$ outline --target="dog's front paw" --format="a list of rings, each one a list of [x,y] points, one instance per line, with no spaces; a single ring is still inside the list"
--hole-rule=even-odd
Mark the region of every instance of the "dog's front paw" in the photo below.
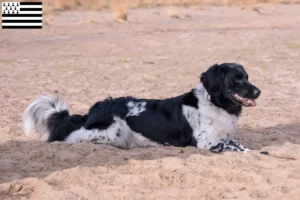
[[[214,153],[219,153],[224,151],[224,144],[225,143],[221,142],[216,145],[210,148],[210,151]]]

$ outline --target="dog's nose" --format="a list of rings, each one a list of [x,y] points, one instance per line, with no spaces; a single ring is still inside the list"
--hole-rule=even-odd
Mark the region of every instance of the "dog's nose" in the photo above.
[[[254,89],[253,94],[255,97],[256,98],[258,98],[260,96],[261,92],[259,89]]]

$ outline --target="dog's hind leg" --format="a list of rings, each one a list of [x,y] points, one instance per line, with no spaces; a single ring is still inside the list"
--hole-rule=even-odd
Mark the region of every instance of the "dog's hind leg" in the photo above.
[[[122,148],[130,148],[130,131],[127,127],[124,121],[120,119],[115,119],[115,122],[108,127],[108,128],[101,130],[96,128],[90,130],[83,127],[82,128],[71,133],[65,140],[65,142],[70,143],[83,142],[83,141],[92,143],[97,144],[105,144],[114,146]]]
[[[219,142],[215,145],[210,148],[210,151],[214,153],[219,153],[225,151],[230,151],[247,152],[251,152],[251,150],[246,148],[242,145],[236,141],[234,140],[229,140],[227,141],[221,141]]]

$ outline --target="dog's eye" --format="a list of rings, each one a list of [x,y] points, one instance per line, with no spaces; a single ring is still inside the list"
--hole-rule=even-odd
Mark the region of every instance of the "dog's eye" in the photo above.
[[[241,79],[236,79],[235,81],[236,83],[240,83],[241,81]]]

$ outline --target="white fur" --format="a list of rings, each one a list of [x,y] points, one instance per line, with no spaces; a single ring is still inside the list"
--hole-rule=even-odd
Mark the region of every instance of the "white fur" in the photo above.
[[[42,95],[29,105],[25,111],[23,117],[23,123],[24,131],[26,135],[29,135],[31,131],[35,130],[39,132],[41,135],[41,139],[43,140],[48,138],[47,126],[46,124],[48,119],[50,115],[54,113],[63,111],[68,110],[68,107],[66,102],[62,99],[58,97],[54,97],[46,95]]]
[[[91,142],[97,144],[105,144],[127,149],[137,147],[143,147],[156,146],[160,145],[154,142],[153,142],[139,134],[135,132],[130,129],[126,122],[118,117],[114,117],[114,123],[105,130],[99,130],[97,129],[89,130],[82,128],[71,133],[65,140],[65,142],[70,143],[74,143],[78,142],[83,141]]]
[[[198,84],[200,85],[195,89],[195,94],[198,99],[198,109],[188,106],[183,106],[183,112],[186,118],[193,130],[193,134],[197,141],[197,148],[204,148],[208,149],[222,140],[233,139],[236,132],[237,127],[238,119],[235,115],[231,115],[224,110],[215,106],[211,103],[209,95],[202,84]]]
[[[126,117],[129,116],[139,116],[142,112],[146,111],[146,104],[148,103],[144,102],[135,102],[131,101],[127,103],[127,108],[128,106],[129,111]]]

